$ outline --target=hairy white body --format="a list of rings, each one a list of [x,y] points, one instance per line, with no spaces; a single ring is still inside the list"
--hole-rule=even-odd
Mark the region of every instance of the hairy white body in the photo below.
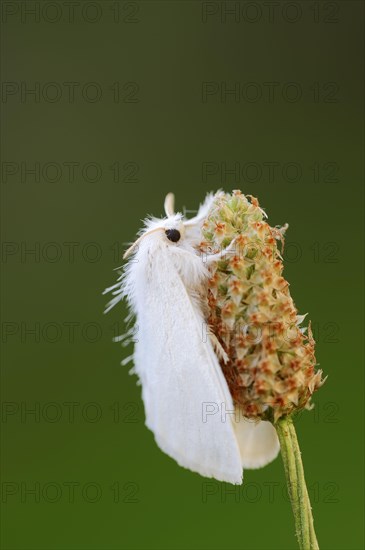
[[[253,468],[263,466],[277,455],[279,447],[275,431],[269,422],[254,423],[235,417],[233,401],[210,337],[206,337],[207,327],[204,312],[208,280],[210,276],[208,265],[197,252],[200,219],[207,209],[207,200],[196,218],[185,223],[180,216],[172,213],[164,220],[150,220],[119,282],[108,290],[114,290],[115,297],[110,303],[109,309],[122,298],[126,297],[136,318],[138,327],[133,358],[136,372],[141,381],[146,418],[146,424],[153,433],[160,448],[180,464],[204,476],[237,484],[242,483],[243,467]],[[178,242],[172,242],[165,236],[168,229],[178,230],[180,237]],[[218,259],[210,256],[209,263]]]

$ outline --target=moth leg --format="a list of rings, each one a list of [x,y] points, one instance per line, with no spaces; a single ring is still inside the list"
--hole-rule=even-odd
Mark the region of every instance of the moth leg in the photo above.
[[[229,358],[223,347],[216,336],[216,335],[210,332],[209,335],[211,342],[216,353],[219,359],[222,359],[225,364],[227,364],[229,360]]]
[[[204,259],[205,263],[209,264],[220,260],[227,254],[236,252],[235,251],[235,246],[236,238],[234,238],[231,242],[226,248],[215,254],[211,255],[206,255]]]
[[[193,227],[201,224],[207,216],[208,213],[213,203],[216,196],[215,194],[209,193],[206,197],[203,204],[200,205],[197,215],[190,219],[185,221],[184,224],[185,227]]]

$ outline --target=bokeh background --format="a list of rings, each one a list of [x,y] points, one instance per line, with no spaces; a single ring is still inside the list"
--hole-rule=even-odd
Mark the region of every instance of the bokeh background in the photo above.
[[[318,361],[329,379],[315,398],[316,410],[302,414],[297,426],[321,549],[363,549],[363,408],[362,325],[363,35],[363,5],[361,1],[309,2],[80,1],[73,5],[57,1],[2,2],[2,192],[3,196],[2,399],[2,548],[8,550],[296,549],[292,514],[285,490],[284,473],[280,457],[265,469],[247,472],[241,489],[208,480],[181,468],[159,450],[145,424],[137,379],[119,362],[132,351],[112,342],[112,337],[123,331],[124,305],[104,317],[102,290],[114,282],[125,244],[133,239],[146,214],[162,215],[164,194],[175,191],[179,209],[191,215],[208,190],[239,188],[258,197],[272,225],[288,222],[285,274],[300,312],[308,312],[315,329]]]

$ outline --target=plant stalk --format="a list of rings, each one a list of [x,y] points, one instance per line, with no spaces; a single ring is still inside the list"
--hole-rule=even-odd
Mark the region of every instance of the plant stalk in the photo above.
[[[319,550],[318,544],[314,528],[313,518],[311,506],[304,475],[303,463],[294,425],[291,417],[287,416],[280,419],[274,424],[279,438],[289,494],[295,521],[295,528],[299,546],[301,550]]]

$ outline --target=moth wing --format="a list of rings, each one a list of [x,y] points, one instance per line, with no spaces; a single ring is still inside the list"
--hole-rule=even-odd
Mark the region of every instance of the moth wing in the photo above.
[[[194,300],[188,292],[167,250],[156,249],[148,260],[150,266],[144,284],[139,284],[139,303],[144,305],[137,311],[138,339],[135,348],[135,368],[141,379],[147,426],[151,429],[160,448],[184,467],[199,473],[203,476],[238,484],[242,483],[242,462],[232,420],[233,402],[225,379],[209,338],[204,320]],[[197,256],[193,259],[202,262]]]
[[[249,469],[255,469],[263,467],[275,459],[278,454],[280,449],[280,445],[276,431],[272,424],[267,421],[261,421],[257,422],[251,421],[241,416],[238,422],[234,423],[234,427],[240,449],[243,467]]]

